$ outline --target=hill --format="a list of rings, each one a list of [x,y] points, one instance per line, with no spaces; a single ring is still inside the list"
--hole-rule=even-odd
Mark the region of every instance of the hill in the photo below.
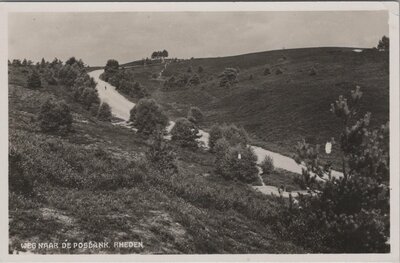
[[[341,95],[348,96],[351,90],[359,85],[364,94],[360,113],[368,111],[372,112],[372,126],[378,126],[389,120],[389,69],[388,53],[370,49],[356,50],[349,48],[305,48],[301,49],[280,50],[216,58],[201,58],[175,62],[171,62],[163,73],[165,79],[191,78],[196,73],[199,77],[199,84],[170,88],[162,88],[154,89],[151,95],[168,110],[170,115],[176,117],[185,116],[189,106],[198,106],[205,114],[205,129],[216,123],[233,123],[241,125],[251,134],[254,143],[271,150],[291,156],[295,144],[304,138],[309,142],[323,144],[332,137],[338,136],[341,124],[330,112],[329,105]],[[229,87],[221,87],[219,76],[227,68],[239,68],[238,82]],[[266,67],[271,73],[265,73]]]
[[[10,188],[9,201],[9,253],[23,250],[41,254],[54,253],[155,253],[171,254],[188,253],[304,253],[308,250],[292,243],[279,229],[279,212],[280,200],[254,191],[250,186],[242,183],[225,181],[221,177],[213,176],[213,157],[209,152],[199,150],[195,152],[176,147],[179,173],[167,176],[158,170],[144,157],[150,142],[129,129],[98,120],[81,104],[76,102],[71,87],[57,83],[50,85],[44,80],[40,89],[32,89],[27,86],[27,79],[34,66],[9,66],[9,151],[10,169],[9,180],[12,185],[18,184],[18,188]],[[38,125],[39,106],[49,97],[65,101],[72,111],[73,121],[73,132],[65,134],[43,132]],[[90,242],[144,241],[144,248],[119,248],[93,249],[77,248],[70,250],[60,248],[50,249],[21,249],[21,242],[65,242]]]

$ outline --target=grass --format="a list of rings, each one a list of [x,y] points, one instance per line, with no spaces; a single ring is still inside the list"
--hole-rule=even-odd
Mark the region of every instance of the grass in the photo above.
[[[179,173],[169,177],[158,171],[143,158],[148,146],[147,140],[127,129],[98,121],[73,100],[67,87],[44,84],[41,90],[31,90],[25,86],[27,74],[19,68],[10,67],[9,99],[9,144],[18,158],[12,165],[21,169],[12,170],[10,175],[32,182],[33,189],[27,193],[10,192],[9,199],[10,220],[9,225],[10,242],[9,251],[21,250],[20,242],[61,242],[65,240],[72,242],[85,242],[144,241],[144,249],[127,248],[89,249],[42,249],[32,251],[39,254],[58,253],[86,254],[91,253],[160,253],[166,254],[187,253],[306,253],[304,249],[281,237],[276,229],[277,213],[280,204],[277,199],[257,193],[248,185],[226,181],[213,174],[213,155],[200,149],[196,152],[178,148],[177,152]],[[71,108],[74,120],[72,133],[65,135],[42,133],[36,123],[39,104],[50,96],[65,100]]]

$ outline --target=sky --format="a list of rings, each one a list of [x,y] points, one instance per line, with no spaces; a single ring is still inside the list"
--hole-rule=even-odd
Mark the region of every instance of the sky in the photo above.
[[[37,62],[43,57],[47,60],[52,60],[56,57],[64,61],[73,55],[91,66],[104,66],[107,60],[113,58],[122,63],[149,57],[153,51],[166,49],[171,57],[186,58],[213,57],[235,55],[269,50],[327,46],[369,48],[377,45],[378,40],[384,35],[388,35],[388,15],[386,11],[347,11],[263,12],[153,12],[85,13],[10,13],[8,23],[9,59],[26,58]]]

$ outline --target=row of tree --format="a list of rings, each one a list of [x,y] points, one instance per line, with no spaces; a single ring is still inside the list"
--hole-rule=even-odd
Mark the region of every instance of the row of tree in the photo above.
[[[155,51],[151,54],[151,58],[154,59],[162,59],[167,58],[169,54],[168,55],[168,51],[164,49],[163,51]]]

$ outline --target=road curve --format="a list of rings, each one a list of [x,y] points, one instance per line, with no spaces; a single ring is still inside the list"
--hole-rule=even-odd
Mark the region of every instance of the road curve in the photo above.
[[[101,80],[99,77],[104,70],[96,70],[89,73],[90,76],[94,78],[97,83],[97,88],[100,99],[103,102],[107,102],[110,106],[113,114],[117,117],[127,121],[129,120],[130,110],[136,105],[128,100],[123,96],[110,84]],[[257,146],[250,146],[253,150],[257,157],[257,163],[260,164],[264,159],[266,155],[270,156],[273,160],[275,168],[280,168],[297,174],[301,174],[303,166],[298,164],[291,158],[262,148]],[[205,146],[208,146],[208,141],[209,135],[207,132],[200,130],[199,133],[202,137],[198,140],[205,144]],[[338,177],[342,176],[342,173],[336,171],[332,171],[332,176]],[[170,132],[175,123],[171,121],[168,127],[167,126],[167,131]]]

